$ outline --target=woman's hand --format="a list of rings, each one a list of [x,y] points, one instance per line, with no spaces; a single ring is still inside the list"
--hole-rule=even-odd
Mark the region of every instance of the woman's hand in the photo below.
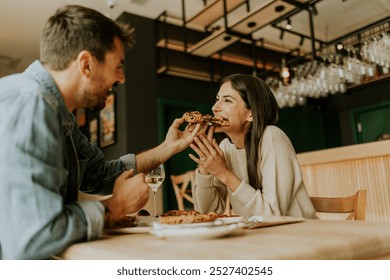
[[[213,134],[215,130],[215,126],[211,126],[208,130],[206,136],[205,133],[207,131],[202,129],[200,133],[194,138],[194,143],[189,146],[197,153],[198,157],[191,154],[189,155],[191,159],[195,161],[198,165],[200,174],[208,175],[210,174],[217,178],[229,188],[233,192],[237,189],[241,182],[241,180],[228,168],[226,164],[226,160],[223,152],[216,141],[213,137]]]
[[[198,157],[191,154],[188,156],[198,164],[200,173],[203,174],[211,174],[218,177],[227,170],[225,159],[222,151],[213,136],[216,127],[212,126],[208,128],[206,136],[205,133],[207,128],[203,128],[200,132],[194,139],[194,143],[189,146],[197,153]]]

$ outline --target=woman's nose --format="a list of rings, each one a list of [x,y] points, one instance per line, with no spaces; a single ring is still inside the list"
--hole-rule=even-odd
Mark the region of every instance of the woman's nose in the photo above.
[[[219,102],[215,102],[215,103],[212,107],[212,111],[215,112],[219,110],[218,108],[220,107],[216,104]]]

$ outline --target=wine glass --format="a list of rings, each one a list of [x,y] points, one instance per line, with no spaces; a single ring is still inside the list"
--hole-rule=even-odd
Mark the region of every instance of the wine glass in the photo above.
[[[165,178],[165,174],[164,165],[160,164],[158,167],[151,171],[146,175],[146,182],[149,186],[153,192],[154,215],[155,217],[159,216],[157,214],[156,197],[156,193],[158,189],[164,180]]]

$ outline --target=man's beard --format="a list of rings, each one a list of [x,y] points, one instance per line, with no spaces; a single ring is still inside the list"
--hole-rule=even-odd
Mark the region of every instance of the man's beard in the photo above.
[[[83,95],[86,97],[85,102],[85,107],[90,109],[93,110],[100,110],[104,108],[106,104],[106,101],[108,94],[107,92],[104,98],[99,98],[98,100],[94,99],[93,99],[87,96],[92,96],[91,93]],[[95,96],[96,98],[96,95]]]
[[[92,109],[96,110],[100,110],[104,108],[106,104],[105,99],[102,99],[99,103],[99,104]]]

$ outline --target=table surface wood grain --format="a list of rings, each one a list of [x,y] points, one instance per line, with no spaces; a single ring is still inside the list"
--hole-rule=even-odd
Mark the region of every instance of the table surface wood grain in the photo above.
[[[181,260],[234,259],[246,260],[263,259],[275,260],[296,259],[315,260],[326,259],[390,259],[390,222],[340,221],[306,220],[298,223],[251,229],[245,229],[242,233],[227,237],[205,240],[171,240],[161,239],[149,233],[113,234],[104,236],[98,240],[74,244],[56,257],[60,259],[90,260],[95,259],[115,260],[128,259],[146,260],[171,259]]]

